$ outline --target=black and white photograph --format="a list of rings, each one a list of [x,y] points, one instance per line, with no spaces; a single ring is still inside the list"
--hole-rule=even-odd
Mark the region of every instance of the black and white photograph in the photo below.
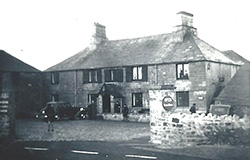
[[[106,0],[0,0],[0,156],[0,160],[250,160],[250,49],[249,45],[250,29],[250,12],[248,0]]]

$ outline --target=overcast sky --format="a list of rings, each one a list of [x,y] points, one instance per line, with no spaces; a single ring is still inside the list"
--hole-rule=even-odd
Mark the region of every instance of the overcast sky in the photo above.
[[[89,45],[93,29],[94,21],[106,26],[106,32],[107,38],[111,40],[133,38],[173,32],[172,31],[174,26],[178,23],[176,13],[180,11],[185,11],[194,14],[194,27],[196,27],[198,32],[198,37],[221,51],[228,50],[233,50],[250,61],[250,43],[249,39],[250,35],[250,12],[248,0],[151,0],[0,0],[0,48],[26,63],[40,70],[44,70],[66,59],[87,47]]]

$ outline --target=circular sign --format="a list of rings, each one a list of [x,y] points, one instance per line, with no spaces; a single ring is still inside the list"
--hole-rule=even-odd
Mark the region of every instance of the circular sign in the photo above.
[[[162,105],[163,107],[166,111],[170,111],[174,106],[174,102],[172,98],[173,97],[167,96],[165,96],[162,101]]]

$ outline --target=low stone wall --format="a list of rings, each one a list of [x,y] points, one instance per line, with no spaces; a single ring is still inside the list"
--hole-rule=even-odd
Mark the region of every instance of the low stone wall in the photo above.
[[[150,118],[149,114],[134,114],[132,113],[128,115],[128,121],[135,122],[150,122]],[[106,120],[122,121],[123,121],[123,115],[121,114],[102,114],[103,119]]]
[[[152,114],[150,123],[151,131],[151,142],[163,145],[169,147],[182,147],[195,145],[206,144],[240,144],[246,145],[250,144],[250,117],[246,116],[240,119],[239,117],[235,116],[213,116],[210,114],[207,115],[203,114],[199,115],[199,114],[171,113],[166,113],[159,115]]]

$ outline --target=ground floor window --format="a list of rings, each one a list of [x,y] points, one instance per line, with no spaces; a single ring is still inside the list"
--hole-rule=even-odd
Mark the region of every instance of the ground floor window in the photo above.
[[[132,107],[142,107],[143,106],[143,102],[142,97],[143,99],[143,93],[132,93]]]
[[[187,91],[183,91],[179,92],[176,92],[177,102],[177,107],[188,107],[189,105],[189,92]]]
[[[93,101],[95,104],[97,101],[97,99],[98,95],[96,94],[88,94],[88,104],[89,104]]]
[[[52,102],[59,101],[59,94],[51,94],[50,98]]]

